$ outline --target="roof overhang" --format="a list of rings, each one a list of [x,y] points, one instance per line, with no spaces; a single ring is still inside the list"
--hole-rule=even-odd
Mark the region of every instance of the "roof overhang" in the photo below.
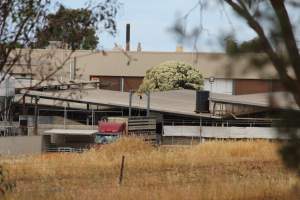
[[[71,129],[50,129],[52,130],[48,130],[41,134],[44,135],[71,135],[76,136],[74,135],[79,136],[90,136],[95,134],[99,132],[96,130],[87,130]]]

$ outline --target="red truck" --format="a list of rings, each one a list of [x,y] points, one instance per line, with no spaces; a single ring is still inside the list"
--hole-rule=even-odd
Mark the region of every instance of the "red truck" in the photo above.
[[[96,134],[95,141],[96,144],[108,144],[113,142],[117,140],[121,135],[125,134],[125,123],[116,122],[100,121],[98,123],[98,133]]]

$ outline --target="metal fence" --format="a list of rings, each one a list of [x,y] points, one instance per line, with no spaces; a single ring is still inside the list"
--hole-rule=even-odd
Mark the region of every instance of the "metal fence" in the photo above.
[[[180,126],[207,126],[226,127],[234,126],[241,127],[270,127],[274,126],[274,121],[266,120],[267,121],[259,120],[239,120],[227,119],[229,120],[223,119],[206,119],[192,120],[172,119],[163,119],[162,122],[163,125]]]

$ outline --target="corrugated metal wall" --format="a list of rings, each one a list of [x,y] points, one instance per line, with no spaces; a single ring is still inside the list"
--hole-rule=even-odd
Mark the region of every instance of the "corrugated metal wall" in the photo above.
[[[143,81],[143,77],[124,77],[124,91],[127,92],[131,90],[137,90],[142,82]]]
[[[230,95],[234,94],[235,95],[249,94],[258,93],[262,93],[278,91],[283,91],[285,90],[279,80],[273,80],[251,79],[219,79],[215,78],[213,82],[209,82],[209,79],[204,79],[204,90],[212,91],[214,93],[228,94]],[[103,85],[101,88],[110,90],[127,92],[131,90],[137,90],[142,82],[144,77],[137,77],[107,76],[103,76],[91,75],[90,77],[91,81],[96,79],[102,81]]]
[[[98,80],[102,81],[103,86],[100,87],[103,89],[104,89],[116,91],[122,91],[127,92],[131,90],[137,90],[142,82],[143,81],[143,77],[131,77],[113,76],[103,76],[91,75],[90,78],[90,80]]]
[[[249,94],[258,93],[262,93],[278,91],[283,91],[285,90],[281,83],[277,80],[266,80],[248,79],[238,79],[234,80],[234,94],[236,95]]]

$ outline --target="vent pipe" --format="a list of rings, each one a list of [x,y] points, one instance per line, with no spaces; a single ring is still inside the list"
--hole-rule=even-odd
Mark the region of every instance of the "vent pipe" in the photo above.
[[[130,51],[130,24],[126,24],[126,51]]]
[[[137,52],[141,52],[142,50],[141,43],[139,41],[137,48]]]

